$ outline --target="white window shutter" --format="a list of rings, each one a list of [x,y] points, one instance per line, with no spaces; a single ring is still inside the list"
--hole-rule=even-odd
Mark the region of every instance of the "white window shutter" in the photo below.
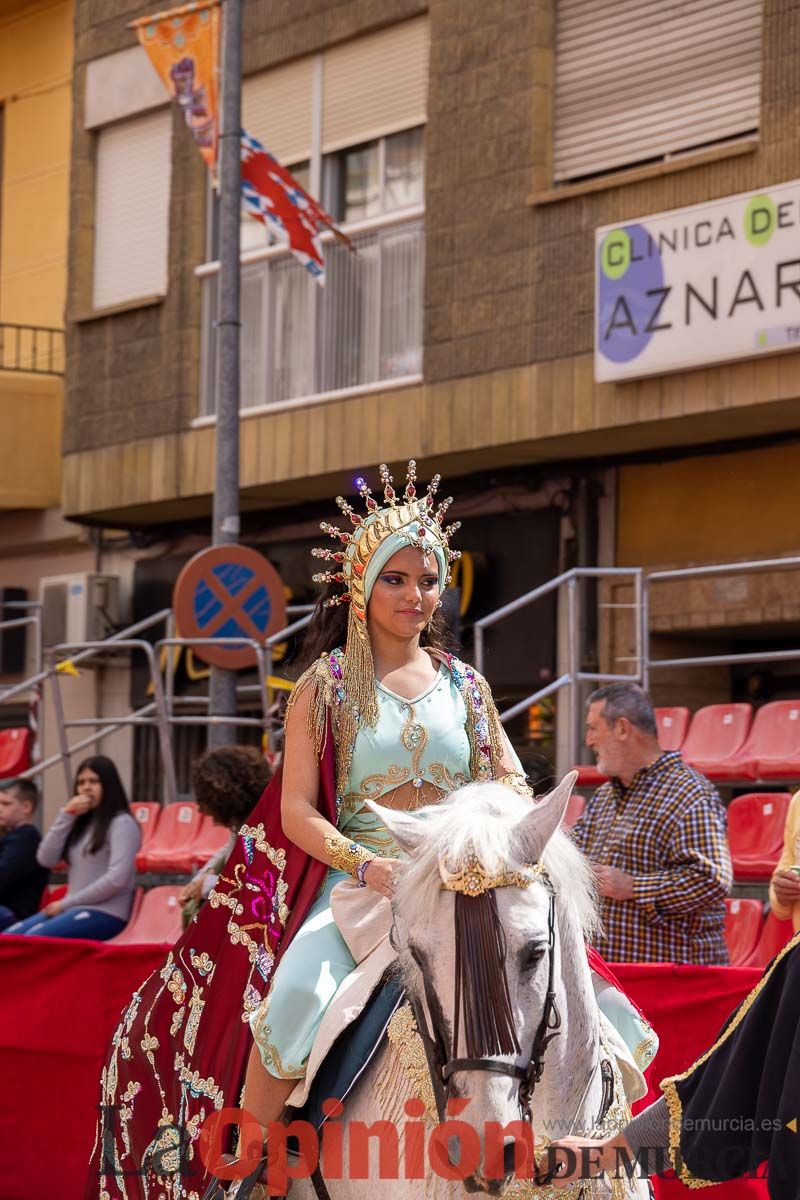
[[[310,56],[243,79],[242,99],[242,126],[249,135],[255,138],[284,165],[293,164],[310,159],[312,140],[314,58]]]
[[[757,130],[759,123],[761,74],[762,0],[699,0],[667,4],[662,0],[617,0],[599,5],[596,0],[557,0],[554,144],[554,178],[558,183],[654,160]]]
[[[429,18],[421,16],[325,50],[323,71],[322,138],[324,154],[426,123],[429,68]]]
[[[168,108],[103,128],[97,133],[96,160],[93,307],[99,309],[167,293],[172,110]]]

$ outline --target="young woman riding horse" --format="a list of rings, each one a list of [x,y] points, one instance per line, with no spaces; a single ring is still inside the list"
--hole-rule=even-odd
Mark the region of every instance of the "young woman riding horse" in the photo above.
[[[98,1148],[102,1199],[107,1185],[132,1159],[143,1177],[162,1178],[178,1158],[184,1177],[199,1180],[197,1133],[205,1117],[239,1101],[242,1072],[246,1073],[241,1105],[264,1127],[279,1119],[305,1068],[325,1012],[356,961],[332,913],[332,892],[349,878],[377,901],[394,893],[400,848],[384,822],[366,804],[378,800],[388,810],[414,810],[434,803],[467,783],[497,781],[532,799],[521,765],[502,728],[487,683],[476,671],[445,651],[438,614],[452,561],[459,556],[449,543],[459,524],[444,525],[449,498],[437,505],[438,474],[422,496],[417,495],[415,462],[410,462],[403,494],[397,494],[386,465],[380,468],[385,498],[380,506],[365,481],[357,481],[367,512],[360,517],[342,497],[336,499],[351,529],[322,524],[334,547],[313,551],[331,567],[313,578],[329,586],[308,635],[313,661],[294,689],[287,715],[283,770],[252,814],[209,902],[172,952],[165,968],[142,987],[123,1018],[104,1076]],[[634,1045],[641,1047],[649,1032],[616,992]],[[129,1200],[147,1195],[135,1177],[125,1193]],[[105,1114],[116,1105],[121,1110],[117,1126]]]

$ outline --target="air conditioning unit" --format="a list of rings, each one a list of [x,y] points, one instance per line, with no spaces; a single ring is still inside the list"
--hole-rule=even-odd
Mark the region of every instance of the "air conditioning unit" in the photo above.
[[[49,647],[58,644],[101,640],[115,632],[120,623],[120,581],[117,575],[86,573],[42,578],[40,582],[40,600],[42,604],[43,636],[44,644]]]

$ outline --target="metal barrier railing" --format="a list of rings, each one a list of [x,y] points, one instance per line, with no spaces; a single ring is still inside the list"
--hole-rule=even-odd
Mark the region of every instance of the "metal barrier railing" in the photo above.
[[[0,370],[6,371],[53,375],[63,375],[65,367],[65,334],[63,328],[24,325],[4,322],[0,324]]]
[[[304,628],[311,620],[313,606],[289,606],[287,613],[302,613],[300,618],[268,638],[263,644],[251,638],[185,638],[176,635],[173,610],[164,609],[105,639],[56,645],[49,650],[46,663],[32,677],[1,692],[0,699],[34,689],[41,689],[46,682],[51,688],[59,745],[58,751],[34,763],[21,776],[33,779],[61,763],[68,792],[72,785],[70,761],[74,754],[127,727],[153,726],[157,728],[164,775],[167,803],[175,801],[178,797],[171,729],[178,725],[215,726],[224,725],[257,727],[262,730],[269,748],[271,718],[269,696],[269,681],[273,666],[273,648]],[[261,717],[242,714],[223,716],[206,713],[191,715],[176,712],[177,705],[209,704],[209,696],[180,696],[175,693],[175,664],[173,654],[167,653],[163,672],[160,664],[161,650],[217,644],[221,641],[226,645],[251,648],[255,654],[258,683],[237,688],[238,696],[258,694],[261,704]],[[74,667],[92,657],[115,649],[143,653],[147,663],[153,700],[130,713],[104,716],[67,718],[64,709],[59,666],[66,659]],[[152,642],[132,635],[147,632],[164,623],[167,635]],[[68,729],[91,729],[93,731],[73,744],[69,742]],[[35,618],[22,618],[6,625],[25,623]],[[38,645],[41,652],[41,632],[40,628]]]
[[[652,572],[644,577],[641,598],[640,616],[641,638],[643,649],[642,684],[649,690],[651,672],[660,669],[775,662],[800,660],[800,648],[793,650],[736,653],[719,655],[703,655],[675,658],[652,658],[650,651],[651,630],[650,625],[651,589],[654,584],[683,580],[741,574],[757,574],[769,571],[800,569],[800,556],[750,561]]]
[[[305,628],[312,619],[313,606],[291,606],[286,612],[299,618],[261,643],[248,638],[201,639],[181,637],[176,632],[173,612],[167,608],[105,639],[94,642],[70,643],[54,647],[45,660],[42,648],[41,604],[20,602],[13,607],[32,609],[31,615],[0,622],[0,629],[33,626],[38,669],[32,677],[9,687],[0,687],[0,702],[26,692],[39,703],[45,683],[51,687],[60,750],[24,771],[25,777],[35,777],[61,763],[67,784],[71,788],[70,756],[128,726],[157,726],[168,801],[178,798],[170,730],[179,725],[221,725],[260,727],[269,747],[274,723],[269,684],[274,666],[274,648]],[[800,556],[783,558],[658,571],[646,575],[641,568],[572,568],[475,622],[474,627],[476,668],[485,673],[486,631],[549,595],[562,594],[561,670],[558,677],[502,711],[500,720],[505,724],[540,700],[569,688],[568,731],[562,742],[569,765],[580,760],[581,685],[634,680],[649,688],[651,673],[660,669],[792,661],[800,661],[800,649],[659,658],[651,657],[651,588],[658,584],[705,577],[800,569]],[[154,698],[130,714],[102,717],[65,718],[57,658],[67,654],[72,665],[115,649],[145,654]],[[237,695],[257,698],[260,716],[241,713],[225,716],[175,711],[180,707],[209,705],[208,695],[175,695],[175,648],[208,645],[220,640],[231,645],[252,647],[256,658],[258,682],[238,686]],[[631,603],[599,603],[598,609],[629,609],[634,615],[634,653],[629,660],[632,669],[626,673],[583,671],[581,662],[582,580],[628,579],[634,588]],[[164,623],[165,635],[152,642],[139,636]],[[71,728],[93,731],[70,746],[67,732]]]
[[[567,670],[556,679],[527,696],[499,714],[501,722],[506,723],[539,701],[568,687],[570,691],[568,746],[569,765],[579,760],[581,718],[580,709],[580,685],[584,683],[600,684],[621,681],[640,681],[643,661],[642,625],[638,618],[641,602],[643,572],[641,568],[573,568],[566,571],[474,623],[474,639],[475,663],[478,670],[484,673],[485,644],[484,631],[543,598],[566,588],[566,630]],[[579,609],[579,584],[582,579],[627,578],[634,580],[634,600],[630,605],[616,604],[607,607],[634,609],[635,670],[622,674],[581,671],[580,640],[581,616]]]

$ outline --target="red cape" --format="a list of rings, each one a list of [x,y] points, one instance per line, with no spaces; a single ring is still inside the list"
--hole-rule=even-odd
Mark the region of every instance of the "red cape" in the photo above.
[[[145,1200],[154,1193],[155,1176],[176,1170],[179,1144],[181,1183],[187,1191],[203,1192],[209,1178],[199,1153],[199,1129],[206,1117],[224,1107],[237,1107],[252,1039],[247,1017],[265,995],[278,961],[313,904],[328,868],[288,841],[281,824],[281,773],[279,769],[244,826],[212,894],[169,955],[163,967],[151,974],[131,999],[112,1040],[102,1077],[98,1134],[87,1181],[86,1200],[97,1200],[103,1190],[114,1200]],[[336,825],[336,792],[333,741],[330,728],[320,760],[319,811]]]

